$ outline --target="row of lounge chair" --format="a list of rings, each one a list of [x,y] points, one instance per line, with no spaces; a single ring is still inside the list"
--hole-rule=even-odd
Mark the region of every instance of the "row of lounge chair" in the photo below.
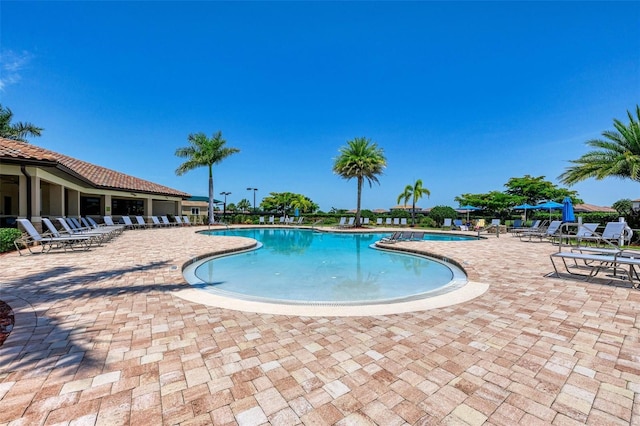
[[[40,253],[46,253],[55,248],[60,248],[64,250],[89,250],[94,244],[99,246],[117,236],[124,230],[124,226],[120,225],[106,226],[100,226],[92,218],[83,218],[79,221],[75,218],[57,218],[59,229],[49,218],[43,218],[42,223],[47,230],[40,233],[28,219],[17,219],[18,223],[26,233],[14,241],[14,245],[21,256],[23,247],[31,253],[36,246],[42,247]]]
[[[303,225],[304,217],[291,217],[281,216],[279,219],[279,225]],[[275,225],[275,216],[270,216],[266,222],[265,217],[261,216],[259,219],[259,225],[263,225],[267,223],[271,225]]]
[[[382,243],[393,243],[403,241],[420,241],[424,239],[425,232],[419,231],[395,231],[391,236],[383,238],[379,241]]]
[[[150,216],[151,222],[147,222],[144,217],[139,215],[133,217],[133,221],[130,216],[121,216],[121,223],[128,229],[137,229],[156,228],[176,226],[191,226],[188,216],[174,216],[174,222],[171,222],[167,216]],[[109,216],[104,216],[105,224],[114,225],[113,218]]]
[[[375,224],[377,226],[408,226],[407,218],[377,218]],[[337,227],[355,227],[355,217],[341,217]],[[370,219],[371,218],[365,217],[361,219],[361,225],[365,226],[371,224]]]

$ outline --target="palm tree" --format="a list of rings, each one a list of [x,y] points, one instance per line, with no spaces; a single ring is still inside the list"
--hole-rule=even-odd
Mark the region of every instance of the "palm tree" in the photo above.
[[[209,225],[214,224],[214,208],[213,210],[214,194],[213,175],[212,168],[214,164],[217,164],[227,157],[235,153],[239,152],[240,149],[225,147],[226,140],[222,138],[222,134],[219,130],[210,140],[204,133],[190,134],[188,137],[189,146],[177,149],[175,155],[179,157],[189,159],[176,169],[176,174],[179,176],[187,172],[200,167],[208,167],[209,175],[209,198],[208,213],[209,217],[208,221]]]
[[[368,138],[360,137],[356,137],[339,150],[340,156],[336,158],[333,167],[333,172],[348,180],[353,178],[357,178],[357,207],[355,221],[357,227],[360,223],[362,184],[366,178],[371,188],[373,182],[379,183],[378,177],[386,166],[386,159],[382,149],[378,147],[376,143],[372,143]]]
[[[398,200],[398,205],[403,198],[405,207],[407,202],[407,201],[412,198],[412,226],[415,226],[415,212],[416,204],[423,195],[430,196],[430,191],[426,188],[423,187],[423,183],[421,179],[417,179],[413,186],[408,184],[404,190],[404,192],[399,195]]]
[[[0,137],[11,139],[24,142],[28,142],[25,138],[28,136],[40,137],[43,129],[35,126],[33,124],[26,122],[19,122],[12,124],[11,122],[13,118],[13,112],[8,108],[4,108],[0,103]]]
[[[605,139],[593,139],[586,142],[587,145],[596,149],[585,154],[577,160],[569,161],[576,165],[569,168],[558,177],[563,183],[571,185],[589,178],[600,180],[609,177],[615,177],[640,181],[640,106],[636,105],[636,119],[628,110],[627,113],[630,121],[628,126],[614,118],[615,131],[605,131],[601,134]]]

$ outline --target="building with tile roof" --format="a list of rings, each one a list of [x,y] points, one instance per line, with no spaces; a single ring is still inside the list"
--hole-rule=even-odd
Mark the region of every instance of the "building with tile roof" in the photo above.
[[[144,216],[181,214],[183,201],[191,196],[184,192],[48,150],[28,143],[0,138],[0,226],[9,226],[16,217],[26,217],[37,223],[44,216],[105,216],[140,215]]]

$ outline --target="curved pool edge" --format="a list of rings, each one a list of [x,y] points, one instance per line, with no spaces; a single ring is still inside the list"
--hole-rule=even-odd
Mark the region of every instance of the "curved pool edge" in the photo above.
[[[377,249],[402,252],[422,256],[431,257],[445,263],[449,263],[462,270],[467,276],[466,283],[452,290],[419,298],[395,302],[358,304],[321,304],[305,303],[299,304],[274,301],[264,301],[239,298],[222,294],[214,294],[194,287],[184,275],[184,270],[195,263],[207,258],[222,256],[255,250],[260,244],[256,240],[245,237],[232,237],[236,238],[245,238],[253,242],[244,246],[201,254],[192,258],[182,265],[183,278],[190,287],[172,293],[182,299],[207,306],[259,314],[284,315],[318,317],[326,316],[337,317],[350,317],[398,314],[414,312],[446,307],[470,301],[484,294],[489,288],[489,284],[469,280],[468,271],[456,260],[430,251],[410,249],[389,244],[382,244],[374,243]]]
[[[175,295],[185,300],[214,307],[260,314],[285,315],[314,317],[333,316],[355,317],[397,314],[421,311],[445,307],[469,301],[484,294],[489,288],[488,284],[472,281],[468,281],[464,286],[448,293],[412,301],[385,304],[349,305],[302,305],[271,303],[253,301],[221,296],[193,288],[176,291]]]

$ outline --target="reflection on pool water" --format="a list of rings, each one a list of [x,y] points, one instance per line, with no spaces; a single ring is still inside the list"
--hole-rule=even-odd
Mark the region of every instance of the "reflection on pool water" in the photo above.
[[[185,268],[185,277],[193,286],[213,293],[255,300],[291,303],[332,303],[341,304],[400,301],[418,298],[435,291],[440,294],[444,287],[455,289],[467,282],[463,271],[452,265],[425,257],[371,248],[372,244],[388,234],[370,233],[366,234],[322,233],[298,229],[242,229],[208,232],[212,235],[241,236],[255,239],[262,244],[261,248],[242,253],[205,259]]]

